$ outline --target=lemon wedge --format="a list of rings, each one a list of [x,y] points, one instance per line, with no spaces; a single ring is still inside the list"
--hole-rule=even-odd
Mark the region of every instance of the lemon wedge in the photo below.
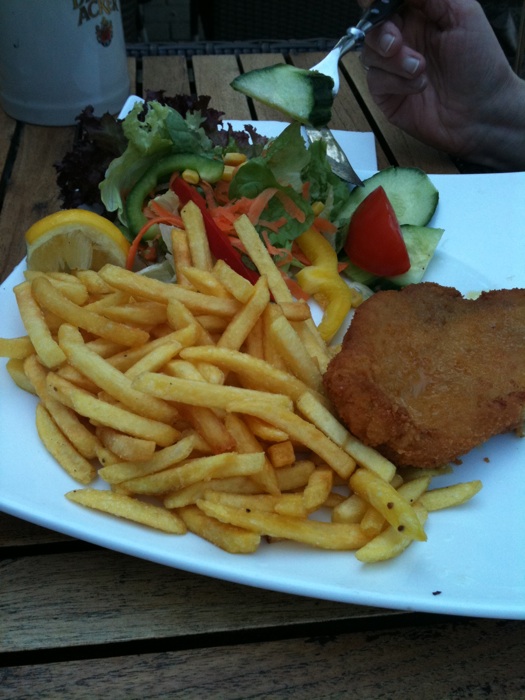
[[[118,227],[105,218],[93,212],[81,209],[62,210],[41,219],[29,228],[25,235],[27,250],[27,269],[47,272],[56,271],[69,271],[79,269],[99,270],[106,262],[124,267],[130,244]]]

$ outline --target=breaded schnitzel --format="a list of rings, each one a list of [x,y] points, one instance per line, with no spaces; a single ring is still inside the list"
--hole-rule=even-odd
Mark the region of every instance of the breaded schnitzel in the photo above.
[[[428,468],[442,465],[461,456],[493,435],[516,429],[521,425],[525,402],[525,289],[490,291],[473,300],[464,299],[457,290],[432,283],[410,285],[401,291],[380,291],[359,306],[345,336],[341,351],[332,359],[324,376],[326,390],[342,420],[356,437],[374,447],[398,466],[408,465]]]

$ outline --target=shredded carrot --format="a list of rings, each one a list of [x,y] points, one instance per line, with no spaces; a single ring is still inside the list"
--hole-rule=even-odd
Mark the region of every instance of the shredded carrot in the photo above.
[[[276,192],[276,188],[268,188],[261,193],[254,199],[242,197],[234,201],[227,201],[224,203],[218,203],[214,200],[214,204],[210,207],[210,201],[211,193],[217,194],[217,186],[214,191],[209,186],[204,187],[206,195],[208,207],[217,225],[223,230],[229,232],[233,231],[233,224],[242,214],[246,214],[253,225],[258,224],[261,215],[270,200]]]
[[[179,228],[183,227],[183,222],[181,218],[161,205],[158,201],[151,200],[143,213],[149,218],[153,218],[157,219],[162,218],[164,223],[171,223]],[[148,217],[148,208],[150,212]]]
[[[306,200],[304,201],[309,201],[310,197],[310,189],[311,183],[308,181],[303,183],[302,188],[302,197]]]
[[[221,207],[217,207],[216,209],[210,212],[215,222],[220,229],[228,233],[233,232],[233,225],[239,216],[234,210]]]
[[[275,195],[277,191],[276,188],[267,188],[254,199],[250,200],[247,200],[248,205],[247,215],[253,225],[257,223],[259,219],[271,198]]]
[[[179,228],[183,227],[183,223],[181,219],[173,215],[169,215],[168,217],[157,217],[148,220],[138,232],[133,241],[128,252],[126,262],[126,269],[132,270],[134,265],[135,259],[137,255],[140,244],[144,236],[153,225],[163,223],[170,225],[176,226]]]
[[[216,224],[225,232],[232,234],[234,230],[234,223],[241,215],[246,214],[254,226],[255,224],[260,223],[259,218],[267,203],[272,195],[269,190],[266,190],[254,200],[246,198],[242,198],[224,205],[220,205],[211,210],[212,215]],[[274,223],[273,229],[277,230]],[[284,223],[284,219],[279,224]]]
[[[245,254],[248,255],[248,253],[244,245],[240,240],[240,239],[232,237],[231,239],[231,243],[233,247],[237,249],[240,252]]]
[[[288,249],[274,246],[269,239],[267,231],[262,231],[262,237],[268,251],[271,256],[275,256],[277,259],[275,262],[278,267],[291,263],[293,260],[293,255]]]
[[[294,258],[304,265],[307,266],[311,265],[311,261],[307,257],[300,248],[298,244],[294,241],[292,245],[292,253]]]
[[[229,182],[222,180],[220,180],[212,187],[215,199],[218,205],[225,204],[229,202]]]
[[[231,205],[223,206],[221,208],[223,215],[233,221],[246,212],[247,209],[246,204],[246,200],[243,198],[231,203]]]
[[[323,217],[318,217],[314,220],[313,225],[316,229],[322,233],[330,234],[334,234],[337,230],[337,226],[333,223],[327,219]]]
[[[212,212],[217,206],[217,202],[216,201],[214,188],[208,183],[204,181],[201,181],[200,185],[204,193],[207,208]]]
[[[301,210],[298,205],[295,204],[291,198],[282,192],[278,190],[277,195],[290,217],[295,219],[303,224],[306,218],[304,211]]]
[[[157,213],[151,208],[151,207],[147,206],[143,208],[142,212],[146,219],[156,219],[161,215]]]
[[[292,294],[296,299],[302,299],[306,301],[310,300],[310,296],[305,292],[296,281],[281,271],[283,278],[286,283],[288,288]]]
[[[278,233],[280,228],[287,223],[286,217],[282,217],[274,221],[265,220],[261,219],[258,221],[259,225],[264,227],[274,232],[274,233]]]

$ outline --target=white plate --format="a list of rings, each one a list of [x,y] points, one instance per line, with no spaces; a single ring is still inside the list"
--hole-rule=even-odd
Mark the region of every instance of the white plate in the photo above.
[[[469,503],[457,509],[429,514],[427,543],[415,543],[395,561],[369,566],[361,565],[351,553],[322,552],[291,543],[264,544],[254,555],[229,555],[192,535],[170,536],[85,509],[67,501],[62,495],[76,485],[43,450],[34,427],[35,399],[15,388],[1,363],[0,372],[0,510],[35,523],[102,546],[173,567],[252,586],[337,601],[415,611],[521,619],[525,619],[525,508],[525,442],[511,434],[500,436],[473,450],[451,476],[441,478],[441,484],[481,478],[485,488]],[[463,293],[484,289],[525,286],[525,174],[503,174],[499,175],[432,176],[440,192],[440,204],[433,223],[446,229],[426,279],[456,286]],[[23,266],[18,267],[0,289],[0,336],[13,337],[24,333],[11,289],[22,278]]]

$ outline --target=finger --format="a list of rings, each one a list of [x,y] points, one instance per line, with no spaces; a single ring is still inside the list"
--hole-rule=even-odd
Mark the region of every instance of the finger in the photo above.
[[[427,75],[424,72],[415,78],[407,78],[397,75],[375,68],[371,68],[367,74],[368,87],[371,94],[376,96],[391,95],[397,95],[401,96],[415,94],[422,92],[426,87],[428,83]]]
[[[361,63],[366,69],[375,68],[390,74],[396,75],[402,78],[416,78],[424,72],[426,68],[426,62],[422,55],[408,47],[404,46],[392,57],[384,57],[365,46],[362,51],[361,56]]]
[[[399,51],[403,44],[403,37],[400,29],[393,20],[388,20],[378,27],[370,31],[367,36],[365,42],[366,47],[378,54],[384,57],[389,57],[394,55]]]

